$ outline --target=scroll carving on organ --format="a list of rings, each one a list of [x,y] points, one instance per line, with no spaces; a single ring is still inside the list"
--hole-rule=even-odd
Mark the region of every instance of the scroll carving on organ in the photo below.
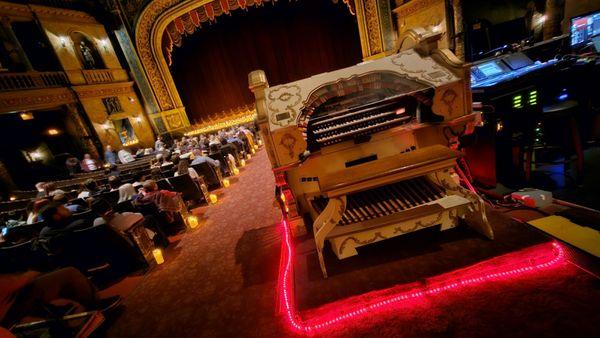
[[[455,178],[457,135],[471,131],[480,121],[480,115],[470,111],[471,99],[468,87],[468,71],[449,51],[432,48],[436,35],[423,29],[409,33],[416,42],[414,47],[390,56],[287,84],[269,87],[264,72],[256,71],[249,75],[250,88],[255,95],[259,123],[279,188],[285,198],[283,212],[296,231],[304,229],[304,219],[312,220],[312,230],[323,275],[328,277],[322,253],[328,242],[337,258],[343,259],[356,255],[358,247],[433,226],[446,230],[456,226],[462,221],[489,238],[493,238],[493,232],[487,221],[484,204],[477,194],[460,186]]]

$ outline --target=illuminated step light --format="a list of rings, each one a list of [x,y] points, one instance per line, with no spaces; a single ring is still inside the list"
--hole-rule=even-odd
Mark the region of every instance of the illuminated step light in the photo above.
[[[241,159],[240,161],[240,165],[241,167],[245,167],[246,163],[244,159]]]
[[[163,255],[161,250],[157,248],[152,251],[154,257],[157,264],[159,265],[164,263],[164,260]]]
[[[60,132],[60,131],[54,128],[51,128],[47,130],[47,134],[51,136],[55,136],[59,134]]]
[[[223,179],[223,187],[227,188],[228,187],[230,186],[230,182],[229,179]]]
[[[237,174],[238,176],[240,172],[238,168],[234,168],[233,170],[233,174],[237,176]]]
[[[28,112],[21,112],[19,115],[22,120],[30,120],[34,119],[34,117],[32,113]]]
[[[187,222],[189,227],[192,229],[196,228],[199,224],[199,221],[197,216],[191,215],[187,217]]]
[[[209,197],[210,201],[212,204],[216,204],[218,202],[218,198],[216,194],[210,194]]]

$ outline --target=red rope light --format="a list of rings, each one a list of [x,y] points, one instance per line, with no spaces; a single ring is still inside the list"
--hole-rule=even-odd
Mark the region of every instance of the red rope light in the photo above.
[[[551,243],[552,255],[542,262],[536,262],[532,259],[527,259],[515,266],[500,268],[495,271],[472,276],[462,279],[456,279],[422,288],[401,292],[370,301],[364,301],[360,304],[346,308],[336,309],[318,317],[303,320],[299,314],[294,304],[293,275],[293,262],[294,252],[289,225],[285,219],[281,223],[283,235],[278,288],[280,305],[286,322],[292,330],[298,333],[313,334],[342,322],[375,314],[401,304],[402,302],[440,294],[455,289],[475,285],[495,280],[507,279],[545,269],[554,267],[565,261],[565,253],[563,248],[556,242]]]

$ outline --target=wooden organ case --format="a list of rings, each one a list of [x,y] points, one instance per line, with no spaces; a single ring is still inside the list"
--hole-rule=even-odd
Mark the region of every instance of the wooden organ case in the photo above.
[[[286,84],[270,87],[263,71],[249,73],[249,87],[255,94],[259,125],[274,172],[283,211],[296,235],[304,230],[304,220],[310,219],[322,272],[327,277],[323,256],[324,243],[329,242],[334,253],[340,259],[356,255],[358,247],[432,226],[445,230],[456,226],[461,219],[488,238],[494,238],[486,217],[484,204],[480,196],[458,185],[454,169],[459,154],[456,150],[458,135],[471,132],[481,121],[480,114],[472,113],[468,69],[448,50],[437,49],[437,41],[441,34],[422,29],[415,29],[407,32],[400,41],[405,50],[390,56]]]

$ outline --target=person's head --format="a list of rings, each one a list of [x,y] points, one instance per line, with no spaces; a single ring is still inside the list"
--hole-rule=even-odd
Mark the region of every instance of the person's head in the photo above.
[[[91,192],[93,192],[97,189],[97,185],[95,181],[91,179],[88,179],[83,182],[83,186],[84,190]]]
[[[44,185],[44,189],[47,195],[48,195],[55,190],[57,190],[57,186],[55,182],[49,182]]]
[[[180,158],[179,160],[178,169],[178,173],[179,175],[183,175],[188,174],[189,163],[189,159],[187,157],[185,158]]]
[[[47,205],[41,209],[40,213],[44,221],[48,226],[53,227],[61,224],[65,220],[69,219],[72,215],[70,211],[66,207],[59,203],[53,202]]]
[[[87,159],[91,159],[91,155],[89,154],[84,154],[84,159],[89,160]]]
[[[180,160],[180,156],[176,154],[171,157],[171,161],[175,167],[176,166],[179,164]]]
[[[39,182],[35,184],[35,187],[38,192],[42,192],[46,190],[45,189],[46,182]]]
[[[111,175],[113,176],[109,176],[108,181],[109,187],[112,189],[118,189],[121,185],[121,179],[117,176]]]
[[[96,199],[94,200],[93,200],[90,206],[93,213],[105,219],[111,217],[114,213],[114,211],[111,206],[106,200],[102,199]]]
[[[112,151],[112,146],[111,145],[107,145],[106,147],[106,151]]]
[[[68,199],[66,195],[61,193],[57,194],[52,197],[52,201],[56,203],[65,204],[68,202]]]
[[[157,191],[158,190],[158,186],[155,180],[147,180],[143,183],[143,187],[144,191],[148,193]]]
[[[47,198],[42,198],[44,199],[35,200],[37,201],[33,202],[33,206],[32,211],[36,213],[40,213],[42,209],[46,206],[50,204],[50,200]]]
[[[157,139],[158,141],[162,141],[162,137],[161,136],[157,136]]]

